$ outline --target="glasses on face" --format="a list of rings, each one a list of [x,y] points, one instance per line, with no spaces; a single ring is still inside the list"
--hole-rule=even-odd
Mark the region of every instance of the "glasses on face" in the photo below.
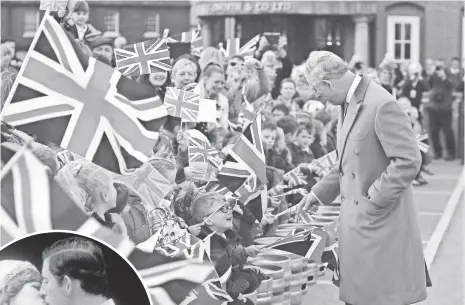
[[[232,67],[234,67],[238,65],[240,66],[244,66],[244,63],[234,62],[236,61],[232,61],[228,63],[230,64],[229,65]]]

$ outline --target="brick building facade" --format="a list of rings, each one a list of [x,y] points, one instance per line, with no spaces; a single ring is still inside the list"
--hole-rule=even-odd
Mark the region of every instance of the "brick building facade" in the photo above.
[[[290,57],[297,63],[303,61],[311,50],[320,49],[328,49],[348,60],[355,54],[362,55],[371,66],[379,63],[387,52],[393,54],[398,60],[409,59],[423,62],[428,58],[449,60],[452,56],[463,57],[463,27],[464,3],[456,1],[304,1],[257,1],[199,0],[192,1],[191,14],[191,24],[201,20],[207,42],[214,45],[231,37],[242,37],[246,40],[263,31],[284,33],[288,36]]]
[[[134,43],[153,36],[155,32],[160,33],[166,28],[170,29],[170,35],[175,36],[201,24],[205,45],[216,45],[232,37],[240,37],[246,40],[262,32],[281,32],[288,36],[288,51],[295,64],[303,61],[311,50],[320,49],[331,50],[348,60],[355,54],[360,54],[372,66],[380,62],[387,52],[393,54],[398,60],[407,59],[423,62],[428,58],[449,60],[453,56],[464,57],[464,15],[463,2],[441,1],[264,1],[234,1],[224,0],[170,1],[112,0],[90,0],[90,22],[98,29],[110,35],[121,35],[126,37],[129,43]],[[36,27],[40,21],[39,1],[17,0],[2,0],[1,5],[1,36],[16,39],[18,49],[26,50],[32,39]]]
[[[190,28],[189,22],[190,6],[189,1],[167,1],[111,0],[88,0],[90,9],[89,22],[99,30],[110,36],[122,35],[127,38],[129,43],[135,43],[158,34],[163,33],[163,29],[168,28],[173,36],[179,35]],[[39,11],[39,1],[7,0],[1,0],[1,36],[14,39],[17,43],[17,48],[21,50],[26,50],[32,41],[35,30],[40,22],[40,18],[43,13]]]

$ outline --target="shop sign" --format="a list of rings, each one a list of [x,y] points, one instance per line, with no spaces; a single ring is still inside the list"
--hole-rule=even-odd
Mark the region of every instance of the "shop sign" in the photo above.
[[[260,1],[256,2],[252,2],[241,2],[213,3],[209,5],[209,12],[215,14],[251,14],[272,13],[276,13],[287,12],[291,10],[292,6],[291,2]]]

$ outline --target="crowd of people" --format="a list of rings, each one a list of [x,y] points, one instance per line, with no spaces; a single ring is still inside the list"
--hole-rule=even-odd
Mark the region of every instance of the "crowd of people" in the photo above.
[[[263,35],[252,58],[245,58],[239,54],[226,58],[217,47],[206,47],[198,58],[188,53],[173,60],[171,72],[159,72],[133,77],[135,81],[156,87],[162,100],[168,86],[183,90],[198,90],[201,96],[216,101],[216,123],[182,123],[180,118],[170,117],[161,129],[159,138],[145,166],[153,166],[172,186],[165,198],[158,202],[151,202],[98,166],[78,158],[63,158],[63,149],[46,143],[33,142],[33,152],[49,169],[51,174],[77,204],[103,224],[127,236],[137,244],[144,243],[162,229],[168,232],[161,243],[169,244],[170,240],[179,238],[176,234],[185,229],[192,237],[202,239],[214,233],[212,240],[212,260],[221,262],[216,266],[218,273],[222,273],[230,266],[244,277],[233,277],[228,284],[228,292],[232,297],[252,291],[258,287],[261,275],[240,268],[249,258],[257,255],[260,249],[252,244],[255,237],[272,235],[277,224],[294,220],[284,216],[275,219],[274,215],[298,203],[302,198],[301,193],[268,199],[268,210],[261,214],[240,202],[231,201],[214,191],[206,190],[205,169],[189,166],[188,139],[195,138],[208,143],[219,151],[219,155],[224,158],[240,137],[242,128],[248,121],[249,104],[263,116],[262,139],[266,160],[267,188],[271,189],[282,181],[285,173],[299,166],[306,181],[305,189],[309,192],[318,179],[306,165],[336,149],[337,127],[339,115],[339,107],[317,100],[305,76],[305,63],[294,63],[286,51],[287,38],[282,35],[276,45],[271,45]],[[426,176],[433,174],[428,165],[433,157],[452,161],[456,156],[456,145],[452,129],[453,102],[463,98],[463,71],[458,58],[453,58],[448,68],[444,62],[427,60],[424,67],[415,61],[398,64],[387,54],[382,63],[376,68],[365,67],[364,59],[355,56],[349,63],[350,69],[357,74],[368,75],[393,95],[410,118],[415,131],[419,135],[429,133],[433,152],[423,152],[423,164],[414,184],[419,185],[427,183]],[[121,37],[114,40],[105,37],[89,23],[89,5],[84,1],[77,1],[69,12],[55,13],[57,19],[88,55],[115,67],[113,50],[124,46],[127,40]],[[2,108],[16,76],[20,62],[15,57],[14,41],[2,40]],[[2,140],[24,143],[29,136],[3,123],[2,128]],[[441,129],[445,136],[445,155],[440,136]]]

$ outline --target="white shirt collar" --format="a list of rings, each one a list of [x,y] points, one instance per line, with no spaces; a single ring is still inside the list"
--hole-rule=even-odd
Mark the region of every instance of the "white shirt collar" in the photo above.
[[[355,77],[347,93],[346,100],[347,103],[351,103],[350,102],[353,96],[355,91],[359,84],[362,78],[358,75],[355,75]]]
[[[110,299],[106,301],[101,304],[102,305],[115,305],[114,301],[111,299]]]

